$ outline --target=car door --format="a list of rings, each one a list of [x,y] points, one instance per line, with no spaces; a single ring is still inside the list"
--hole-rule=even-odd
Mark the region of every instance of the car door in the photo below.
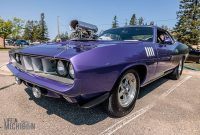
[[[157,31],[157,38],[156,36],[157,40],[156,47],[158,55],[158,59],[157,68],[156,70],[157,76],[164,74],[165,72],[171,69],[172,61],[171,63],[172,52],[174,49],[173,42],[174,44],[173,39],[172,40],[166,31],[158,28]]]

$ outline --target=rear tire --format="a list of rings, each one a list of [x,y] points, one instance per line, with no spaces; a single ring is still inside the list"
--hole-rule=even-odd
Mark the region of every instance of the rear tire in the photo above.
[[[179,64],[169,76],[170,78],[174,80],[178,80],[182,74],[184,61],[183,58],[182,58],[179,63]]]
[[[111,93],[111,94],[106,103],[106,109],[108,114],[115,117],[122,117],[130,113],[133,109],[135,105],[139,91],[140,87],[140,81],[138,73],[134,70],[133,69],[126,71],[115,85]]]

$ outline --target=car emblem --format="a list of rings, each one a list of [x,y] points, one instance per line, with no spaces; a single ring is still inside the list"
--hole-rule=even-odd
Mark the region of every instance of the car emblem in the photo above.
[[[152,47],[145,47],[145,49],[147,57],[155,56],[155,55],[154,51]]]

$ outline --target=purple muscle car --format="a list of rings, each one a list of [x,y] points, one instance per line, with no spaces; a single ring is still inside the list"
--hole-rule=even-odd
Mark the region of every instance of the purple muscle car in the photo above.
[[[64,97],[69,103],[76,103],[84,108],[88,108],[104,102],[108,113],[109,114],[116,117],[121,117],[131,112],[134,107],[140,88],[163,76],[167,75],[173,79],[179,79],[182,73],[184,62],[188,54],[188,47],[185,45],[174,40],[172,36],[167,31],[155,26],[130,26],[111,29],[105,31],[97,37],[95,34],[97,31],[97,27],[93,25],[75,20],[73,20],[70,25],[75,31],[72,35],[72,39],[66,42],[43,44],[26,48],[19,50],[13,50],[9,52],[10,60],[8,67],[16,77],[16,83],[19,84],[23,83],[27,86],[32,88],[33,94],[36,98],[40,98],[43,95],[57,98]]]

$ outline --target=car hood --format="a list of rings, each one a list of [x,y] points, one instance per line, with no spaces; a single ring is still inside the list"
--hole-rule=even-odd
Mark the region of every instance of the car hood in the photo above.
[[[25,54],[32,55],[36,55],[52,57],[58,58],[69,59],[74,56],[80,53],[94,49],[99,47],[103,47],[115,45],[126,44],[136,44],[139,42],[135,41],[133,42],[132,40],[131,42],[125,41],[65,41],[67,42],[55,43],[51,43],[38,45],[25,48],[22,49],[18,52]]]

